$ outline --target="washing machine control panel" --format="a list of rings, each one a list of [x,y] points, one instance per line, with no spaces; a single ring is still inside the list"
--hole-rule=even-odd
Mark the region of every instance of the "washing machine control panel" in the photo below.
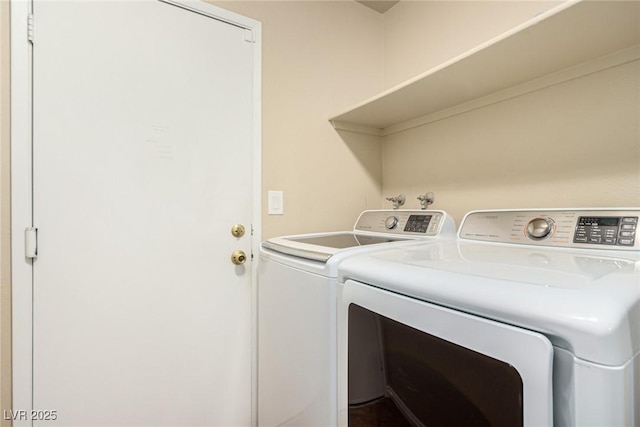
[[[354,227],[354,231],[359,232],[367,232],[391,234],[403,236],[432,236],[455,235],[455,227],[452,220],[444,211],[432,210],[371,210],[362,212]]]
[[[616,245],[633,246],[635,242],[635,237],[637,232],[638,220],[639,216],[605,217],[583,217],[579,217],[573,241],[574,243],[589,244]]]
[[[550,209],[551,210],[473,211],[466,215],[461,225],[458,235],[461,239],[560,247],[575,247],[599,249],[640,250],[640,242],[638,238],[640,209],[578,209],[572,210]]]

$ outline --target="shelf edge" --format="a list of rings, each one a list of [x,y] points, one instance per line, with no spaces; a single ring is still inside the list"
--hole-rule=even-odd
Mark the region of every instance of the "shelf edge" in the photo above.
[[[379,135],[383,137],[395,134],[464,113],[498,103],[579,78],[629,63],[640,60],[640,44],[604,56],[515,86],[455,106],[380,129]],[[344,126],[360,126],[366,128],[370,127],[344,122],[339,122]]]
[[[376,136],[384,136],[384,129],[363,125],[351,123],[349,122],[330,119],[329,121],[336,130],[342,130],[352,132],[359,133]]]

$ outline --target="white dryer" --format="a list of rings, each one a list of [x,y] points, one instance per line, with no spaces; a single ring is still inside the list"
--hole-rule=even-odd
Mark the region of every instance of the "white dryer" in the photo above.
[[[337,420],[336,279],[339,262],[356,253],[368,253],[382,248],[415,243],[426,240],[455,239],[455,226],[453,221],[444,211],[430,210],[378,210],[363,212],[358,218],[352,231],[309,234],[274,238],[263,242],[260,257],[258,298],[258,425],[263,426],[287,425],[306,426],[336,426]]]
[[[640,426],[640,241],[638,234],[640,208],[628,209],[599,209],[476,211],[465,215],[456,240],[379,251],[347,258],[339,267],[339,318],[338,322],[339,424],[354,426],[370,424],[372,417],[391,417],[399,414],[413,425],[570,426]],[[351,391],[362,388],[364,381],[380,397],[363,416]],[[374,331],[362,331],[359,320],[363,312],[376,319]],[[360,376],[358,371],[365,360],[378,361],[379,369]],[[362,348],[351,338],[369,335],[374,342]]]

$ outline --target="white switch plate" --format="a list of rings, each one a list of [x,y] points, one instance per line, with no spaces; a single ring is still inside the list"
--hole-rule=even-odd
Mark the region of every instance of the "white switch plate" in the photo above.
[[[273,215],[284,215],[283,206],[283,191],[268,191],[268,214]]]

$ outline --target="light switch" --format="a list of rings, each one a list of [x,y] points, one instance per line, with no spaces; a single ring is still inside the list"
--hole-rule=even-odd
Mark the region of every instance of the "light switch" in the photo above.
[[[268,214],[273,215],[284,215],[283,208],[283,191],[268,191]]]

